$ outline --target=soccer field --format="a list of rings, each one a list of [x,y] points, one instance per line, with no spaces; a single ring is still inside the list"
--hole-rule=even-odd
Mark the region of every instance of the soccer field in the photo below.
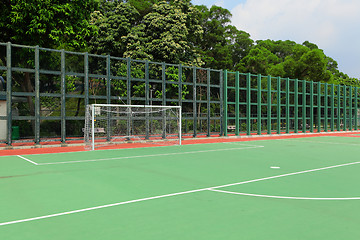
[[[0,157],[0,239],[12,240],[101,239],[234,239],[348,239],[360,239],[360,190],[357,184],[360,180],[360,137],[321,136],[290,139],[232,142],[200,144],[81,152],[6,156]]]

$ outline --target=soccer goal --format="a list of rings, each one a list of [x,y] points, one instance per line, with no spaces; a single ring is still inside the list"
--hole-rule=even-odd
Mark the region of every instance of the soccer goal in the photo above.
[[[93,150],[98,147],[102,147],[110,145],[126,143],[150,144],[169,145],[181,145],[181,106],[164,106],[142,105],[127,105],[105,104],[91,104],[86,107],[85,125],[84,132],[84,137],[86,149]]]

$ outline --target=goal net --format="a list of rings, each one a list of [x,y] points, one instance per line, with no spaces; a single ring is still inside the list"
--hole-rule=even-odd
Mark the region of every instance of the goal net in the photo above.
[[[85,125],[84,132],[84,137],[86,149],[93,150],[98,147],[105,147],[110,145],[126,143],[135,143],[143,145],[151,144],[168,145],[181,145],[181,107],[177,106],[156,106],[126,105],[104,104],[93,104],[86,107]]]

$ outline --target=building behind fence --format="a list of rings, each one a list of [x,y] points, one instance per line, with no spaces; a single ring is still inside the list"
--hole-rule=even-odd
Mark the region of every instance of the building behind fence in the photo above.
[[[216,136],[285,133],[358,130],[358,89],[353,87],[268,76],[265,76],[171,64],[161,63],[109,56],[42,48],[38,46],[26,46],[8,43],[0,43],[0,75],[2,79],[0,89],[0,141],[9,145],[19,141],[30,141],[36,144],[46,141],[60,141],[65,144],[69,140],[82,138],[86,105],[94,103],[109,104],[158,105],[175,105],[182,106],[183,130],[184,135],[193,137],[204,136]]]

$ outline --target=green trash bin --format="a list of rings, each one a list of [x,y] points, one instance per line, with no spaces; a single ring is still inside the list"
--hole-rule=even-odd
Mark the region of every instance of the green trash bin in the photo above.
[[[12,126],[12,140],[19,140],[20,138],[19,130],[19,126]]]

